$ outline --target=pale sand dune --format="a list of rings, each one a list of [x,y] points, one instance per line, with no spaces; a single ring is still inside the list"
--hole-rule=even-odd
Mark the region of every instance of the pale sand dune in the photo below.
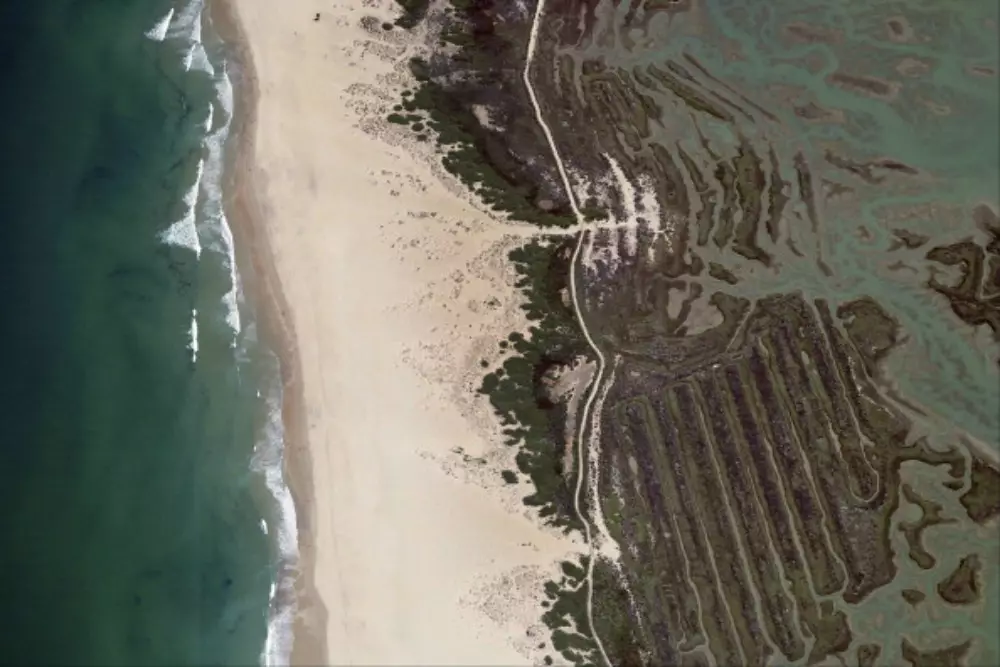
[[[300,505],[303,555],[314,562],[313,586],[326,612],[306,598],[296,634],[296,662],[316,661],[325,640],[327,661],[337,664],[527,664],[531,657],[526,647],[544,641],[524,634],[541,613],[536,586],[510,586],[509,581],[538,582],[540,575],[555,571],[557,561],[581,550],[580,542],[542,528],[515,500],[529,489],[501,486],[498,475],[463,469],[454,448],[513,467],[484,400],[470,392],[480,373],[479,359],[497,359],[496,341],[524,324],[510,279],[500,227],[461,198],[461,190],[438,179],[427,162],[360,129],[358,109],[374,85],[392,100],[398,93],[381,81],[403,57],[397,47],[374,48],[359,21],[368,14],[389,18],[388,9],[350,0],[239,0],[235,3],[252,56],[258,91],[256,122],[249,125],[254,167],[245,158],[237,169],[238,187],[248,188],[234,206],[260,218],[250,243],[271,248],[253,250],[255,265],[272,267],[282,290],[285,327],[297,349],[300,378],[288,359],[289,401],[302,400],[285,408],[291,422],[300,417],[305,433],[297,436],[292,423],[292,485]],[[309,460],[300,454],[304,435]]]

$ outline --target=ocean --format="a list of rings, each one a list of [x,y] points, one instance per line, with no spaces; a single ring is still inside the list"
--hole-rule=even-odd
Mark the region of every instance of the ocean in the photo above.
[[[0,349],[5,357],[0,392],[5,434],[0,439],[0,536],[0,661],[13,664],[251,664],[283,662],[287,657],[287,623],[292,611],[272,604],[296,559],[294,510],[281,476],[280,388],[277,358],[258,336],[257,313],[242,289],[231,232],[222,207],[221,177],[233,99],[223,47],[203,14],[202,0],[14,0],[0,5],[0,154],[4,157],[0,185],[0,268],[7,304],[0,328]]]

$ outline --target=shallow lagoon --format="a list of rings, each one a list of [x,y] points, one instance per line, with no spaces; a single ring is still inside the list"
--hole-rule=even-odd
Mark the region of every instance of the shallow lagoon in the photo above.
[[[585,40],[556,49],[582,69],[583,60],[600,61],[652,100],[645,111],[630,107],[651,139],[675,156],[683,152],[702,174],[718,205],[728,195],[717,181],[716,164],[734,164],[746,145],[775,167],[788,195],[779,235],[761,244],[771,256],[770,265],[740,256],[715,243],[698,241],[697,255],[728,268],[739,282],[720,286],[722,292],[754,300],[769,294],[801,291],[808,300],[823,298],[834,306],[865,296],[873,297],[900,325],[903,343],[888,355],[879,387],[914,421],[907,441],[923,441],[939,452],[956,445],[994,460],[1000,452],[1000,344],[988,325],[967,323],[930,281],[951,286],[964,281],[962,262],[942,262],[961,242],[984,250],[991,240],[982,220],[995,215],[1000,204],[1000,107],[998,5],[984,2],[801,2],[753,3],[735,0],[706,0],[700,3],[608,2]],[[849,615],[854,638],[851,650],[871,641],[883,647],[876,664],[903,664],[902,635],[923,649],[934,650],[973,640],[967,664],[994,664],[1000,659],[998,570],[1000,539],[994,523],[982,527],[970,521],[959,499],[964,489],[940,467],[907,463],[900,474],[908,489],[888,528],[898,576],[857,605],[835,603]],[[970,553],[982,559],[979,603],[966,606],[947,604],[935,590]],[[926,518],[918,503],[937,507],[945,522],[929,522],[921,541],[933,562],[917,565],[904,533]],[[926,598],[918,605],[905,601],[903,589],[918,589]],[[701,205],[694,196],[688,229],[696,229]],[[765,210],[774,202],[770,191],[763,196]],[[696,189],[693,176],[684,185],[690,193]]]

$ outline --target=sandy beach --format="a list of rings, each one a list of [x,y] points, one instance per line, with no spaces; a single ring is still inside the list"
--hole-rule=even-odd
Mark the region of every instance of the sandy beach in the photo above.
[[[254,289],[271,313],[272,336],[283,346],[289,476],[298,511],[302,563],[293,662],[297,664],[530,664],[544,649],[548,634],[539,622],[542,581],[557,573],[559,561],[580,550],[580,542],[543,527],[519,501],[531,489],[502,483],[499,471],[516,467],[484,398],[475,394],[484,360],[492,365],[500,353],[496,342],[525,325],[505,254],[518,240],[465,199],[461,186],[442,178],[427,155],[416,157],[381,119],[407,82],[401,66],[412,54],[399,31],[364,30],[362,17],[391,20],[391,3],[239,0],[237,31],[228,26],[245,66],[236,81],[242,136],[231,202],[256,278]]]

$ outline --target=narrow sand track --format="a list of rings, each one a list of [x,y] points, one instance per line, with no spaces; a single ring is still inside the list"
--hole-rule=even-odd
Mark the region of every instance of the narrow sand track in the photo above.
[[[564,188],[579,229],[579,235],[570,265],[570,290],[573,307],[581,329],[598,362],[597,370],[594,374],[589,394],[580,417],[577,438],[577,482],[574,497],[574,511],[583,525],[589,554],[585,583],[587,587],[587,620],[590,632],[605,665],[612,666],[594,626],[593,617],[593,574],[597,553],[589,520],[580,509],[580,502],[586,471],[584,451],[588,420],[595,400],[599,394],[607,360],[589,333],[580,306],[575,268],[578,264],[582,248],[588,231],[592,233],[596,226],[587,223],[579,208],[569,178],[552,133],[543,116],[531,79],[530,71],[537,45],[538,31],[544,12],[545,0],[538,0],[530,32],[525,65],[523,72],[523,79],[534,109],[536,120],[545,135],[553,157],[557,165]]]

